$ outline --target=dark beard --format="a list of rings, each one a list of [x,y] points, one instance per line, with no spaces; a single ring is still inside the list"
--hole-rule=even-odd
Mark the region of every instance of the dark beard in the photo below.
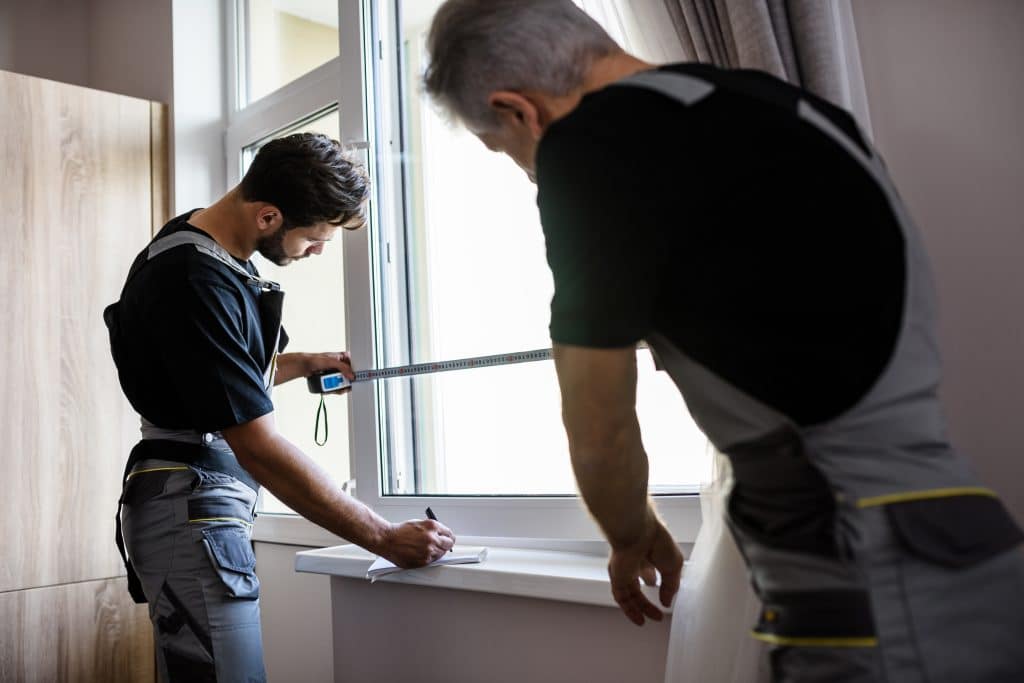
[[[286,231],[283,226],[274,233],[261,238],[257,243],[256,247],[258,252],[269,261],[279,266],[284,266],[295,260],[287,254],[284,248],[284,239]]]

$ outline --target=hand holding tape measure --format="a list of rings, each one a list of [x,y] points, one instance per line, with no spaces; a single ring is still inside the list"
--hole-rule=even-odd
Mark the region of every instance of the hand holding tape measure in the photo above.
[[[547,348],[530,351],[506,353],[444,361],[422,363],[359,371],[354,373],[355,377],[351,381],[342,373],[334,369],[320,371],[307,377],[307,385],[310,393],[322,395],[317,413],[314,438],[317,444],[322,446],[326,443],[328,432],[324,394],[340,391],[352,386],[353,382],[362,382],[405,377],[467,369],[499,366],[552,359],[552,349]],[[322,442],[319,437],[321,412],[324,418],[324,436]]]

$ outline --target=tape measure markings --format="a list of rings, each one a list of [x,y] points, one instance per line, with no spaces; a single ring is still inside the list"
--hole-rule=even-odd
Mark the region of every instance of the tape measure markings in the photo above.
[[[354,382],[359,382],[436,373],[457,370],[505,365],[546,360],[553,358],[552,349],[548,348],[516,353],[507,353],[437,362],[431,362],[367,370],[356,371]]]

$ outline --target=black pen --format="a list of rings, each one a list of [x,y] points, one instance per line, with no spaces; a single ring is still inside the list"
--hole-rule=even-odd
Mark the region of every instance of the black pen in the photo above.
[[[428,506],[425,511],[427,518],[433,521],[439,521],[437,517],[433,512],[429,506]],[[453,548],[449,548],[449,552],[453,552]]]

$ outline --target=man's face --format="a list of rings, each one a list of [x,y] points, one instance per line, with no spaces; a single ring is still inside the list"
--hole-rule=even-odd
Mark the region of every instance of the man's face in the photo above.
[[[503,153],[514,161],[527,175],[531,182],[536,183],[534,164],[537,146],[537,140],[523,128],[513,129],[503,125],[495,130],[484,132],[473,132],[487,148],[494,152]]]
[[[279,228],[273,233],[261,238],[257,244],[257,251],[271,262],[279,266],[284,266],[296,261],[322,252],[327,242],[331,240],[341,227],[326,222],[322,222],[310,227],[301,227],[285,230],[283,226]]]

